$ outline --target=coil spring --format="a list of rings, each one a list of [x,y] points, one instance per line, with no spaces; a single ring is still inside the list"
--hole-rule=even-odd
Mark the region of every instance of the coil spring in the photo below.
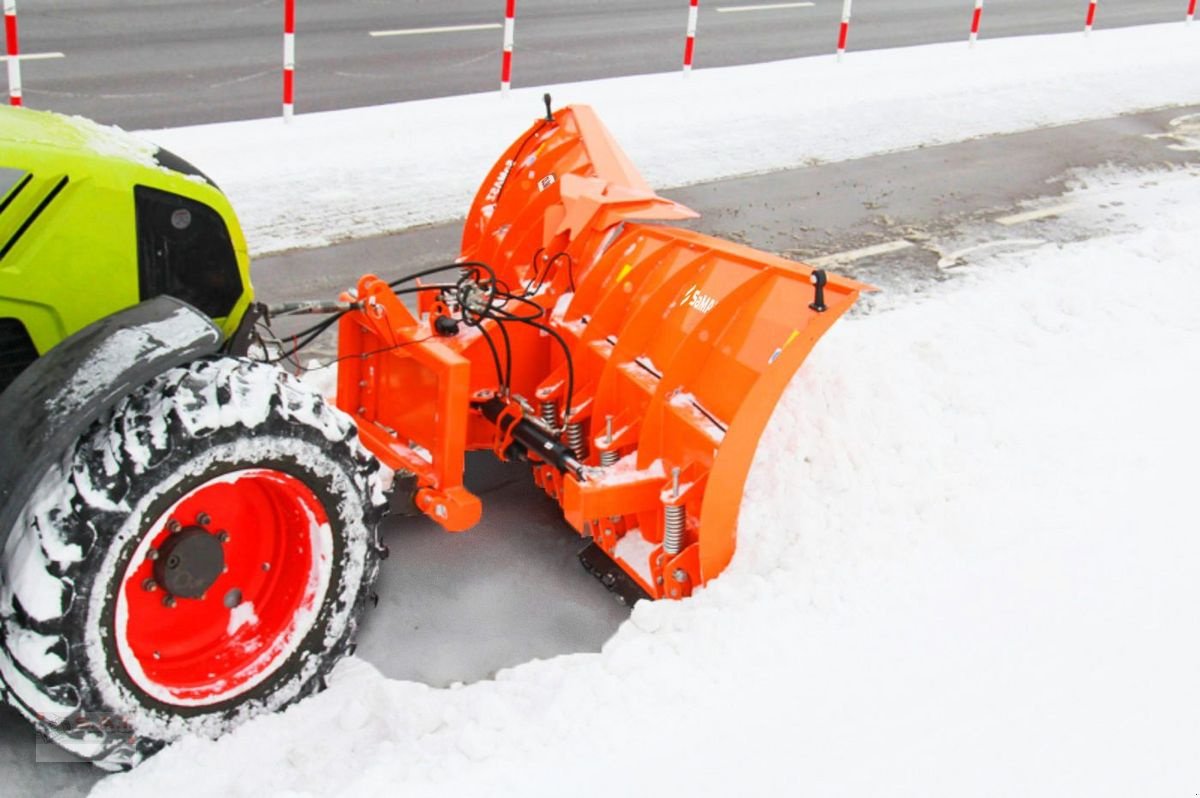
[[[587,453],[586,440],[581,422],[572,422],[567,424],[566,431],[566,441],[568,446],[572,451],[577,459],[582,462],[585,458]]]
[[[558,417],[556,404],[551,401],[544,401],[540,403],[540,417],[543,423],[551,430],[557,430],[558,426]]]
[[[614,465],[620,458],[619,452],[615,448],[601,452],[600,457],[600,462],[602,466],[606,467]]]
[[[665,553],[673,555],[681,552],[685,527],[686,512],[685,505],[664,505],[664,528],[663,549]]]

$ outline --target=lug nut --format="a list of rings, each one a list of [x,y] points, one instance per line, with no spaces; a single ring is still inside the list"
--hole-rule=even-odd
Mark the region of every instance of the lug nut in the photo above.
[[[143,581],[142,586],[144,591],[151,592],[157,589],[157,584],[153,578],[148,578]]]
[[[208,526],[211,522],[211,518],[208,514],[204,512],[200,512],[196,518],[197,524],[200,526]]]
[[[150,561],[155,561],[158,559],[159,553],[157,549],[152,548],[148,551],[146,555],[146,559]]]
[[[172,533],[178,533],[182,527],[179,521],[174,519],[172,519],[168,522],[167,527],[168,531]]]
[[[174,596],[168,594],[164,597],[162,601],[162,605],[167,608],[173,608],[176,603]]]
[[[230,540],[230,536],[227,530],[222,530],[217,533],[218,540],[222,543],[226,543]]]

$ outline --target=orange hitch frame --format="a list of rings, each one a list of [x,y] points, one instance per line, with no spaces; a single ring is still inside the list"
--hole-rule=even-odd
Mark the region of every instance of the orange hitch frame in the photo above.
[[[502,155],[474,199],[464,230],[458,282],[417,285],[417,314],[405,307],[389,284],[371,275],[360,279],[355,299],[363,304],[340,320],[338,405],[356,419],[364,444],[389,466],[416,476],[418,507],[450,532],[468,529],[480,519],[481,502],[462,485],[465,451],[490,448],[500,457],[529,459],[537,483],[562,506],[566,521],[622,571],[603,575],[609,584],[619,576],[650,597],[683,597],[722,572],[733,555],[743,486],[763,430],[783,391],[817,341],[869,286],[734,243],[658,222],[694,218],[696,213],[651,191],[590,108],[573,105],[537,122]]]

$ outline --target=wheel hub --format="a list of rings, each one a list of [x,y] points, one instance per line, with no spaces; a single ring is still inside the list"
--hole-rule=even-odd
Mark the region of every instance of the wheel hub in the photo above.
[[[193,599],[201,598],[225,569],[225,560],[221,541],[202,527],[189,526],[171,534],[159,548],[154,563],[155,581],[172,596]]]

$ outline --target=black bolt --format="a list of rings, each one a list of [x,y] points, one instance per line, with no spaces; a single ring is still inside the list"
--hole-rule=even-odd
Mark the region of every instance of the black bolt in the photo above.
[[[146,555],[146,559],[150,561],[154,561],[158,559],[159,553],[157,549],[150,549]]]
[[[182,526],[178,520],[172,519],[167,523],[167,529],[172,533],[177,533],[181,530]]]
[[[222,530],[217,533],[218,540],[222,543],[226,543],[230,540],[230,536],[227,530]]]
[[[203,526],[208,526],[211,522],[211,518],[208,514],[204,512],[200,512],[197,516],[196,520],[198,525]]]
[[[154,579],[148,578],[143,581],[142,586],[143,590],[149,592],[153,591],[157,588],[157,584]]]
[[[178,568],[180,564],[180,559],[177,555],[173,555],[168,558],[167,563],[167,568],[172,569]]]
[[[172,608],[175,606],[176,602],[175,598],[169,594],[163,597],[162,603],[164,607],[168,608]]]
[[[814,287],[814,301],[808,306],[814,311],[824,313],[827,309],[824,298],[824,289],[827,283],[827,276],[825,271],[821,269],[817,269],[812,272],[811,280]]]

